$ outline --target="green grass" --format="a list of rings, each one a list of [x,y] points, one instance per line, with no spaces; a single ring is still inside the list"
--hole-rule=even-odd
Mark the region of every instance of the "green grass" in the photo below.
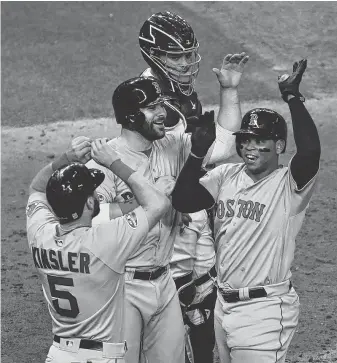
[[[278,72],[273,70],[274,65],[285,66],[289,71],[293,61],[303,56],[309,57],[310,78],[306,77],[303,87],[307,96],[316,96],[333,91],[337,79],[335,50],[336,28],[336,6],[334,2],[297,2],[131,2],[3,2],[1,15],[2,41],[2,124],[10,126],[24,126],[61,120],[74,120],[87,117],[106,117],[112,114],[111,100],[112,92],[121,81],[139,74],[146,66],[140,54],[138,43],[139,26],[154,12],[168,9],[184,16],[193,27],[201,44],[200,51],[203,57],[197,87],[203,104],[218,103],[218,87],[216,78],[211,69],[221,64],[223,56],[230,52],[246,51],[251,55],[240,91],[243,100],[268,99],[277,99],[279,95],[275,79]]]

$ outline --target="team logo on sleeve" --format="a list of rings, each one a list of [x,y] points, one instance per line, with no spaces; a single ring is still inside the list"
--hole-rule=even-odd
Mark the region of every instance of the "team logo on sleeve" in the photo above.
[[[26,208],[26,214],[29,219],[38,209],[39,204],[41,205],[43,204],[38,201],[34,201],[34,202],[29,203]]]
[[[134,230],[137,227],[138,223],[137,217],[135,213],[133,212],[126,214],[125,217],[127,221],[131,228],[132,227]]]

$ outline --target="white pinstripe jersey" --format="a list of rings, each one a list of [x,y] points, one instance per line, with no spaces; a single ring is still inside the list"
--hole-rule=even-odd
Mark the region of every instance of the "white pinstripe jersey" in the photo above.
[[[173,254],[171,261],[171,269],[173,278],[179,278],[193,271],[193,280],[207,273],[213,266],[215,262],[215,257],[214,242],[211,229],[209,223],[207,212],[203,210],[198,212],[189,214],[192,220],[188,226],[181,226],[175,240]],[[181,121],[179,124],[167,130],[168,133],[181,132],[185,131],[184,125]],[[227,145],[223,145],[223,150],[226,150]]]
[[[193,280],[207,273],[213,266],[215,262],[215,257],[214,242],[207,214],[205,210],[203,210],[198,212],[189,214],[192,220],[188,226],[182,226],[175,240],[173,255],[171,261],[171,269],[173,278],[177,278],[193,272]]]
[[[48,205],[45,194],[36,192],[30,195],[27,207],[27,233],[28,243],[32,253],[34,263],[41,281],[44,294],[52,320],[52,332],[64,338],[72,337],[118,343],[124,342],[124,271],[126,262],[129,256],[142,240],[146,238],[148,231],[148,225],[147,218],[143,209],[139,207],[128,215],[113,220],[90,228],[86,227],[78,228],[60,237],[56,232],[58,221]]]
[[[283,167],[276,170],[261,180],[254,182],[246,173],[244,163],[220,165],[208,173],[201,179],[201,183],[213,196],[217,204],[215,219],[215,244],[217,253],[216,262],[219,283],[226,284],[233,288],[267,285],[281,282],[291,277],[290,267],[294,257],[295,239],[302,225],[308,205],[316,183],[317,175],[305,186],[299,191],[291,175],[289,167]]]

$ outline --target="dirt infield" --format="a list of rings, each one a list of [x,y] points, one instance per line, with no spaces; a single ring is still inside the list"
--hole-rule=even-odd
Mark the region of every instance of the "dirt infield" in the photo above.
[[[21,128],[3,128],[2,133],[2,295],[2,363],[35,362],[43,362],[51,341],[51,324],[40,286],[27,245],[25,226],[25,208],[28,186],[37,171],[67,147],[72,137],[80,135],[113,137],[119,132],[111,118],[73,122],[64,122]],[[335,313],[337,309],[337,291],[335,280],[337,270],[335,261],[337,233],[335,227],[336,223],[337,189],[335,178],[337,170],[335,136],[337,132],[337,126],[334,120],[337,109],[335,99],[307,101],[307,107],[312,113],[318,125],[323,150],[321,164],[321,173],[319,185],[308,211],[306,220],[297,240],[297,247],[293,269],[293,282],[301,300],[301,309],[300,322],[289,353],[289,362],[337,362],[337,319]],[[278,102],[259,102],[254,104],[273,108],[285,115],[289,119],[286,105]],[[287,162],[294,148],[290,131],[288,149],[283,161]],[[253,103],[245,103],[242,107],[244,111],[252,107]],[[324,118],[320,117],[324,109]]]
[[[1,256],[2,340],[1,363],[43,362],[52,339],[50,319],[26,240],[25,209],[29,184],[39,169],[67,147],[72,137],[80,135],[113,137],[119,132],[111,117],[111,94],[118,83],[139,74],[146,67],[139,50],[137,37],[141,23],[153,12],[171,10],[185,17],[193,27],[199,40],[202,59],[197,85],[197,90],[203,105],[218,102],[218,84],[211,69],[220,65],[224,55],[230,52],[246,51],[251,55],[239,89],[243,111],[259,106],[273,108],[290,119],[286,104],[281,103],[276,80],[279,73],[291,70],[292,62],[303,57],[308,57],[308,68],[301,85],[302,92],[308,99],[306,103],[318,127],[322,145],[321,169],[318,187],[311,202],[303,227],[297,239],[297,246],[293,268],[293,283],[300,297],[301,305],[300,322],[288,355],[288,362],[337,362],[337,289],[336,285],[337,197],[337,145],[336,101],[337,61],[335,54],[337,8],[335,2],[226,2],[222,1],[174,2],[89,1],[81,2],[44,1],[40,2],[1,2],[1,49],[2,83],[1,93],[2,151]],[[282,158],[281,162],[286,163],[295,149],[290,131],[287,153]]]

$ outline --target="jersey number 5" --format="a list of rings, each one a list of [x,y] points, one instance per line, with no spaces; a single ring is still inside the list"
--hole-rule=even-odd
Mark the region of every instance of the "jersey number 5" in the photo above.
[[[69,291],[65,291],[57,290],[55,285],[66,286],[74,286],[73,279],[57,276],[53,276],[47,275],[51,295],[53,299],[52,302],[54,307],[58,314],[62,316],[73,318],[77,317],[79,313],[79,309],[77,301],[75,297]],[[64,309],[60,307],[58,299],[68,300],[70,305],[70,309]]]

